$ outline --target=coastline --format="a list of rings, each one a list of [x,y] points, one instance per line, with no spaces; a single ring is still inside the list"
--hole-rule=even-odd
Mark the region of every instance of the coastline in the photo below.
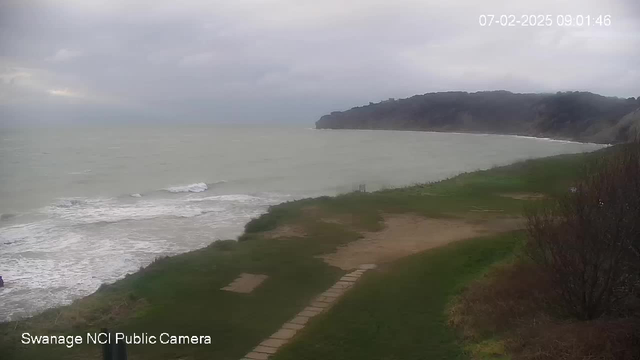
[[[406,221],[446,217],[455,222],[441,229],[472,229],[463,223],[480,224],[490,231],[512,231],[513,227],[494,226],[491,222],[517,218],[526,202],[518,194],[543,193],[553,196],[565,191],[567,181],[578,174],[582,163],[595,153],[585,153],[530,160],[488,170],[466,173],[434,183],[417,185],[368,193],[352,193],[329,197],[304,199],[272,206],[269,211],[247,225],[241,241],[230,240],[214,242],[205,248],[158,260],[143,269],[111,284],[102,286],[98,291],[69,305],[48,310],[38,315],[18,321],[0,324],[0,350],[14,349],[16,358],[37,358],[53,348],[16,346],[14,336],[19,332],[36,330],[46,334],[67,334],[71,331],[83,331],[103,326],[117,328],[125,332],[140,328],[140,322],[176,335],[196,335],[245,333],[241,338],[230,337],[227,344],[216,349],[192,347],[179,348],[186,354],[214,353],[222,357],[235,354],[239,357],[298,311],[309,301],[346,273],[340,266],[331,266],[325,256],[340,249],[363,245],[358,239],[394,229],[387,214],[398,214],[397,231],[403,231]],[[249,295],[228,293],[219,290],[228,285],[240,273],[266,274],[267,280]],[[404,263],[405,250],[393,250],[377,257],[382,269]],[[151,358],[171,349],[143,346],[135,348],[140,358]],[[55,348],[50,354],[53,359],[67,357],[67,350]],[[169,308],[180,308],[180,321],[163,304],[171,304]],[[250,316],[239,322],[228,316],[234,313]],[[78,346],[72,351],[83,354],[92,349],[86,346]],[[382,236],[378,241],[407,235]],[[463,232],[455,241],[474,234]],[[406,218],[404,214],[414,214],[419,217]],[[532,176],[543,178],[531,183]],[[513,199],[502,194],[514,193]],[[433,224],[425,227],[433,230]],[[207,318],[215,321],[203,322]]]
[[[37,247],[46,245],[48,238],[58,245],[70,244],[71,253],[52,253],[50,258],[63,259],[68,255],[73,268],[66,269],[72,276],[61,276],[64,272],[57,272],[51,275],[40,275],[39,267],[32,267],[28,273],[19,274],[8,270],[9,279],[27,276],[21,283],[13,283],[13,293],[5,292],[2,298],[7,300],[6,306],[0,312],[4,321],[16,306],[22,308],[12,315],[14,320],[28,311],[33,314],[48,308],[70,303],[74,299],[91,294],[103,283],[110,283],[152,262],[155,257],[182,253],[201,248],[210,243],[211,236],[221,239],[232,239],[242,235],[242,227],[249,217],[237,221],[230,227],[212,232],[203,227],[209,221],[215,221],[216,213],[194,217],[192,221],[172,221],[160,223],[153,220],[144,220],[135,223],[144,226],[171,230],[172,222],[183,222],[185,238],[198,240],[189,243],[183,240],[170,242],[171,249],[165,251],[161,240],[149,242],[147,251],[140,260],[133,259],[124,265],[114,261],[118,267],[93,273],[89,281],[81,275],[91,271],[79,261],[84,261],[84,251],[74,251],[79,247],[73,244],[73,238],[65,235],[69,230],[71,235],[78,231],[84,232],[83,227],[75,227],[77,223],[94,223],[104,224],[129,219],[152,219],[157,216],[193,216],[219,206],[217,201],[213,203],[217,189],[201,192],[170,193],[165,190],[149,191],[139,187],[129,187],[128,180],[122,182],[121,191],[108,194],[103,198],[90,195],[82,198],[55,199],[47,204],[44,200],[40,211],[53,217],[53,221],[44,224],[36,223],[29,235],[43,242],[40,246],[37,241],[30,241],[27,248],[20,244],[3,246],[6,250],[0,259],[5,259],[26,250],[38,251]],[[378,162],[377,158],[383,153],[376,151],[362,157],[373,160],[384,169],[374,172],[366,170],[370,166],[368,161],[353,165],[363,175],[353,181],[347,176],[337,177],[341,187],[326,187],[328,183],[336,180],[323,181],[320,188],[314,179],[303,176],[299,177],[298,183],[306,182],[310,191],[296,193],[295,198],[325,195],[331,196],[352,191],[355,184],[366,183],[367,190],[388,189],[427,181],[437,181],[464,172],[486,169],[516,161],[552,155],[563,152],[589,151],[597,146],[558,143],[552,144],[506,136],[496,137],[491,136],[471,138],[465,134],[416,133],[404,136],[383,131],[359,135],[346,131],[323,135],[319,133],[306,135],[311,139],[317,139],[319,143],[329,140],[342,145],[338,153],[348,149],[353,139],[369,139],[368,143],[375,144],[384,139],[395,139],[393,147],[402,150],[404,144],[413,144],[404,150],[392,151],[397,159],[407,158],[407,165],[399,166],[388,161]],[[119,225],[100,226],[107,233],[86,233],[87,238],[102,244],[111,243],[102,253],[116,255],[115,259],[125,256],[132,243],[118,233]],[[155,182],[149,189],[181,188],[201,191],[205,186],[213,187],[209,179],[227,178],[227,174],[216,173],[214,177],[208,175],[194,177],[190,176],[181,181],[177,175],[173,180]],[[60,288],[55,297],[40,298],[46,289],[38,286],[32,291],[32,279],[38,281],[49,281],[47,286]],[[455,150],[455,142],[481,145],[475,156],[466,157],[467,150]],[[100,168],[95,168],[84,177],[69,177],[74,181],[84,181],[101,174]],[[220,184],[234,188],[228,194],[247,194],[244,189],[233,184],[234,179],[231,175],[231,184]],[[225,200],[223,205],[243,209],[244,205]],[[512,151],[503,151],[519,144],[530,150]],[[159,206],[146,208],[161,197],[171,197],[170,201],[155,202]],[[48,226],[55,226],[57,237],[47,236]],[[147,246],[134,237],[133,244],[138,248]],[[341,171],[342,165],[328,167],[328,171]],[[418,159],[413,156],[419,152],[432,155]],[[29,222],[29,216],[14,220],[18,223]],[[388,163],[389,169],[404,170],[389,174],[385,174]],[[185,197],[204,198],[208,201],[191,201]],[[257,216],[267,209],[265,205],[251,216]],[[448,149],[447,153],[437,157],[438,149]],[[280,199],[268,200],[270,206],[284,200]],[[336,159],[337,164],[343,163],[341,159],[329,154],[329,159]],[[473,150],[476,146],[457,146],[457,148]],[[16,263],[10,267],[17,270],[22,266]],[[141,193],[141,197],[132,197],[130,193]],[[12,241],[14,234],[10,233],[5,237]],[[297,176],[290,171],[286,176]],[[73,285],[82,281],[82,287]],[[79,165],[78,169],[91,169]],[[438,143],[430,140],[444,139]],[[40,197],[37,192],[30,197]],[[14,225],[4,221],[2,225]],[[28,291],[17,291],[19,287]],[[86,189],[78,189],[89,194]],[[165,239],[163,235],[155,239]],[[138,226],[132,223],[129,227]]]
[[[582,141],[570,138],[556,137],[558,138],[543,137],[530,135],[497,133],[465,131],[444,131],[430,130],[408,129],[370,129],[348,128],[319,128],[308,128],[314,130],[341,130],[364,131],[387,131],[410,132],[428,133],[437,134],[448,134],[465,135],[488,136],[488,135],[495,136],[513,137],[527,139],[545,140],[553,142],[581,144],[595,145],[612,146],[616,143]]]

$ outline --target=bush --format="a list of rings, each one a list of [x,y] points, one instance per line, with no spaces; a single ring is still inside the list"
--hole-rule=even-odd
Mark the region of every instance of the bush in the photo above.
[[[572,191],[549,206],[530,210],[528,214],[528,253],[549,275],[563,301],[565,310],[571,315],[582,320],[593,319],[620,309],[617,305],[638,293],[640,274],[640,143],[636,142],[622,146],[611,155],[601,159],[588,169],[586,179],[576,184]]]
[[[491,338],[496,334],[509,332],[513,329],[542,322],[546,323],[550,313],[555,313],[555,305],[558,300],[549,280],[537,265],[518,258],[513,261],[495,266],[482,278],[469,285],[461,295],[455,301],[449,312],[450,324],[459,330],[465,338],[477,341],[486,338]]]
[[[542,272],[544,268],[519,257],[512,262],[500,264],[492,268],[485,276],[469,285],[461,295],[455,299],[449,313],[450,324],[456,328],[468,342],[465,348],[471,359],[555,360],[583,360],[587,359],[610,360],[640,360],[640,323],[635,317],[606,317],[589,321],[557,319],[557,305],[562,303],[552,284]]]

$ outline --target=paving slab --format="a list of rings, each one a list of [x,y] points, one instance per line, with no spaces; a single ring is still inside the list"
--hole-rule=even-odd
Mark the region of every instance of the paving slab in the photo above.
[[[329,307],[330,304],[325,302],[313,302],[311,305],[315,307],[325,308]]]
[[[283,329],[287,329],[300,330],[304,328],[304,325],[291,323],[285,323],[282,327]]]
[[[329,303],[333,302],[338,298],[336,297],[332,297],[320,296],[316,298],[316,301],[321,302],[325,302]]]
[[[345,289],[349,288],[352,284],[353,283],[342,281],[340,281],[332,286],[332,289]]]
[[[281,329],[274,333],[270,338],[277,339],[287,340],[291,338],[296,334],[297,330],[289,329]]]
[[[306,324],[309,320],[309,317],[303,316],[298,316],[296,317],[289,322],[293,324],[298,324],[302,325]]]
[[[314,311],[303,310],[297,315],[300,316],[312,317],[317,315],[321,313],[320,312]]]
[[[242,274],[226,287],[221,288],[221,290],[240,293],[250,293],[263,282],[269,277],[267,275],[259,274],[242,273]]]
[[[321,312],[325,309],[311,306],[308,306],[304,309],[302,310],[307,311],[316,311]]]
[[[269,358],[270,354],[260,353],[255,352],[251,352],[245,356],[246,358],[254,360],[266,360]]]
[[[252,351],[254,352],[261,353],[274,354],[277,350],[277,348],[263,346],[259,345]]]
[[[286,341],[281,339],[277,339],[269,338],[271,339],[264,340],[264,341],[260,343],[260,345],[265,346],[267,346],[277,348],[285,344],[287,342]]]

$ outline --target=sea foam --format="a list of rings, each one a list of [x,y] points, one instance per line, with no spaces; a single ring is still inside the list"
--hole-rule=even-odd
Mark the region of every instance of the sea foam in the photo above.
[[[208,188],[207,184],[200,182],[201,183],[196,183],[188,185],[175,186],[167,188],[166,190],[173,193],[190,192],[203,192],[207,190]]]
[[[61,198],[26,219],[30,222],[13,224],[7,222],[0,226],[0,262],[7,286],[0,293],[0,322],[30,315],[50,307],[67,304],[77,298],[92,293],[103,283],[110,283],[135,270],[150,263],[155,257],[180,253],[207,246],[213,238],[231,239],[240,234],[244,225],[249,219],[261,215],[269,206],[291,199],[288,195],[264,193],[256,194],[233,194],[209,196],[205,193],[174,195],[165,192],[142,197],[133,201],[129,197],[97,198]],[[8,288],[13,288],[9,296]]]
[[[42,209],[45,214],[54,219],[63,220],[73,224],[112,223],[127,220],[148,220],[163,217],[176,217],[187,218],[201,215],[207,213],[224,210],[215,204],[204,207],[200,206],[186,206],[183,201],[171,199],[138,200],[134,203],[122,202],[112,198],[95,198],[93,199],[61,199],[53,206],[49,206]]]

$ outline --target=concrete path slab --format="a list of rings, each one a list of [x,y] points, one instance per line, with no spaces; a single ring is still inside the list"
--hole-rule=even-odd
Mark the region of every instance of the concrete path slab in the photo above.
[[[239,277],[235,279],[232,283],[225,287],[221,288],[222,290],[240,293],[250,293],[269,277],[267,275],[257,274],[242,273]]]

